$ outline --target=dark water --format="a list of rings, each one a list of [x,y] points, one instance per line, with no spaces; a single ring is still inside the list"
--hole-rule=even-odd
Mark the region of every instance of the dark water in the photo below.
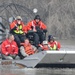
[[[44,68],[39,69],[33,68],[35,69],[30,68],[27,68],[23,69],[0,69],[0,75],[75,75],[75,69],[68,69],[70,68],[62,69],[58,69]]]
[[[0,75],[75,75],[75,69],[73,68],[26,68],[20,69],[10,67],[12,66],[6,67],[8,66],[4,67],[6,66],[2,67],[0,67]],[[69,50],[75,50],[75,40],[58,40],[60,41],[62,45],[62,49]]]

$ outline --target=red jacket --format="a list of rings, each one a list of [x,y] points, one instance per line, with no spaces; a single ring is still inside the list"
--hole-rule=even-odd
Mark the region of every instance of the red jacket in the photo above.
[[[50,46],[50,47],[54,47],[55,44],[57,46],[57,50],[59,50],[61,47],[60,43],[56,41],[52,42],[53,43],[49,42]]]
[[[2,54],[8,55],[9,54],[18,54],[18,47],[15,41],[12,41],[11,44],[7,38],[2,44],[1,46]]]
[[[37,24],[35,20],[31,21],[27,24],[28,29],[27,27],[28,31],[31,30],[32,30],[32,26],[35,27],[37,26]],[[41,20],[40,22],[39,20],[38,25],[40,28],[41,29],[43,30],[48,28],[46,26]]]
[[[48,44],[47,45],[39,44],[40,48],[41,47],[43,51],[50,50],[50,48]]]
[[[15,19],[10,25],[10,30],[14,28],[16,26],[17,22]],[[23,32],[27,33],[27,26],[23,24],[25,23],[21,22]]]

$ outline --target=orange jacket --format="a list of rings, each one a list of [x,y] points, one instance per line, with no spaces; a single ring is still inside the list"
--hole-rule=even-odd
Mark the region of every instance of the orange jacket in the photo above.
[[[46,26],[42,21],[37,22],[39,23],[37,24],[35,20],[31,21],[27,24],[27,27],[28,31],[33,29],[31,28],[34,27],[38,26],[41,27],[39,28],[43,30],[48,28]]]
[[[35,53],[34,49],[33,49],[31,44],[30,43],[27,45],[24,43],[22,43],[20,44],[24,46],[25,52],[26,54],[31,55]]]
[[[51,48],[52,47],[53,48],[55,44],[57,46],[57,50],[59,50],[61,47],[60,43],[56,41],[52,42],[53,43],[49,42]]]
[[[15,41],[12,41],[11,44],[7,38],[2,44],[1,47],[2,53],[6,55],[11,54],[18,54],[18,47]]]
[[[15,19],[10,25],[10,30],[14,28],[17,24],[17,21]],[[23,24],[25,23],[21,22],[23,32],[27,33],[27,26]],[[16,28],[16,30],[17,30],[17,29]]]
[[[43,44],[39,44],[39,45],[42,49],[43,51],[50,50],[50,47],[48,45],[44,46]]]

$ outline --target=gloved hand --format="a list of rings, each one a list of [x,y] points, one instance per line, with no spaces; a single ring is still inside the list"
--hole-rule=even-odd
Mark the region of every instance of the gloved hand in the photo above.
[[[45,29],[42,31],[46,33],[48,31]]]
[[[16,24],[13,29],[17,29],[18,27]]]

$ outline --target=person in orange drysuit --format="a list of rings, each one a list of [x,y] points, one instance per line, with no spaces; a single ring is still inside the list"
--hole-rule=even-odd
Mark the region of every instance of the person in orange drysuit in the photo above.
[[[27,28],[22,21],[22,20],[21,16],[17,16],[16,18],[17,19],[13,21],[10,25],[10,33],[12,33],[14,35],[15,39],[15,40],[17,43],[18,47],[20,47],[20,43],[25,41],[23,40],[26,38],[25,33],[27,33],[27,29],[25,28]]]
[[[27,28],[28,31],[33,31],[32,36],[33,34],[35,46],[37,47],[39,43],[41,44],[45,39],[45,34],[47,31],[47,27],[41,20],[39,15],[36,15],[34,19],[35,20],[33,20],[29,22],[28,21]]]

